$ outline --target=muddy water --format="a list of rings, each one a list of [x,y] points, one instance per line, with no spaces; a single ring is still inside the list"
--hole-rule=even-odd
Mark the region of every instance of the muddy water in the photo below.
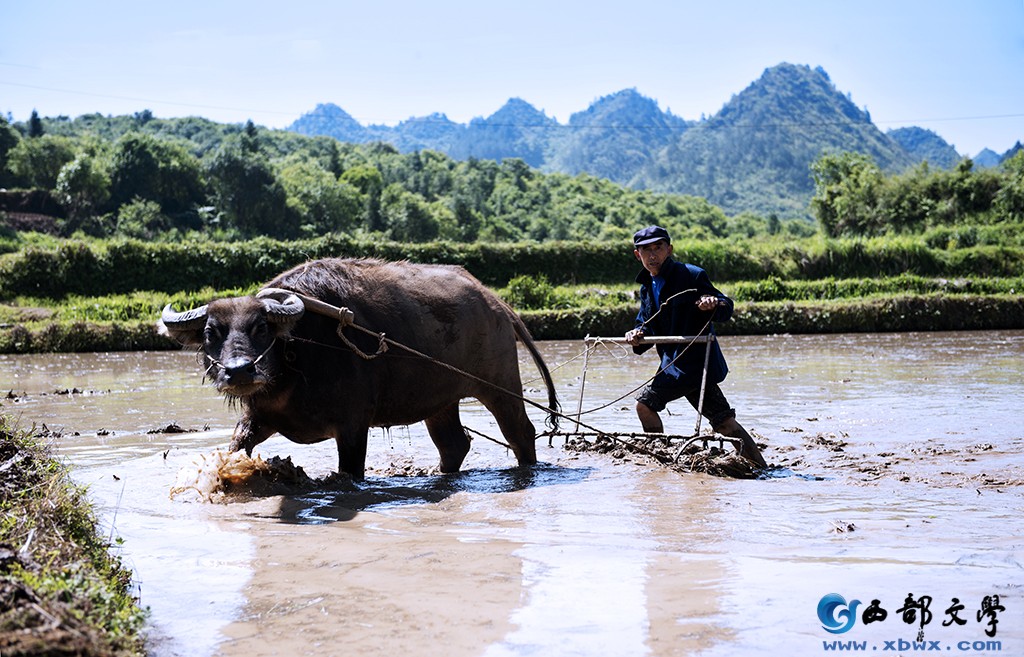
[[[501,446],[478,438],[460,476],[424,475],[437,457],[422,425],[371,433],[368,480],[364,485],[212,505],[168,493],[179,473],[227,442],[237,414],[203,384],[193,355],[173,353],[0,357],[4,410],[26,426],[45,424],[92,494],[124,558],[136,571],[142,602],[151,608],[150,651],[155,656],[190,655],[675,655],[822,654],[831,641],[865,641],[866,650],[908,654],[920,630],[920,614],[904,623],[904,599],[931,597],[924,646],[974,654],[1024,654],[1024,465],[1024,332],[730,338],[722,340],[733,373],[722,387],[777,469],[765,480],[740,481],[666,471],[634,457],[570,453],[557,440],[539,450],[542,466],[521,471]],[[654,372],[654,356],[635,357],[609,345],[592,354],[585,386],[584,411],[612,402]],[[565,409],[575,411],[581,383],[581,343],[555,342],[540,345],[555,375]],[[332,444],[298,447],[277,436],[257,448],[264,457],[289,455],[312,476],[326,476],[337,464]],[[835,636],[824,629],[816,610],[823,595],[834,592],[861,601],[852,630]],[[587,423],[609,431],[634,431],[637,423],[628,398],[584,416]],[[475,403],[463,406],[464,424],[497,438],[490,417]],[[666,425],[682,435],[694,432],[696,414],[677,404]],[[989,617],[976,618],[985,596],[1000,596],[995,638],[986,635]],[[865,625],[862,613],[877,598],[887,619]],[[148,433],[174,423],[192,433]],[[529,383],[530,396],[541,401],[544,394]],[[965,609],[948,613],[956,597]],[[524,357],[524,377],[535,372]]]

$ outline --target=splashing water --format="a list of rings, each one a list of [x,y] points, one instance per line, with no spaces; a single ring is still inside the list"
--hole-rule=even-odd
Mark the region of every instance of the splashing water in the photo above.
[[[274,456],[265,461],[258,453],[254,458],[247,455],[244,451],[228,452],[218,449],[207,455],[201,454],[188,465],[178,471],[174,485],[170,490],[171,500],[188,493],[192,501],[216,503],[225,502],[230,495],[265,495],[280,492],[282,487],[292,490],[307,488],[316,483],[301,468],[293,464],[290,457],[282,458]]]

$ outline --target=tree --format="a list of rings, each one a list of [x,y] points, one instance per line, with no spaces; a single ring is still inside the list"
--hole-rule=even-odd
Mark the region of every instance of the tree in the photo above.
[[[106,204],[110,197],[110,179],[102,167],[96,165],[93,158],[85,154],[80,154],[72,161],[63,166],[58,175],[55,190],[57,198],[69,213],[69,232],[73,232],[81,221]]]
[[[157,201],[159,196],[160,161],[156,141],[153,137],[139,133],[130,133],[120,139],[116,145],[113,156],[111,177],[112,189],[112,196],[115,207],[125,204],[136,198]]]
[[[43,124],[39,116],[37,111],[33,108],[28,124],[28,137],[35,138],[43,136],[44,132]]]
[[[998,220],[1024,222],[1024,150],[1020,150],[1001,164],[1003,170],[1001,187],[997,194],[993,204]]]
[[[58,176],[62,167],[76,157],[76,145],[74,141],[66,137],[51,135],[44,135],[36,138],[21,140],[9,153],[8,167],[12,175],[12,184],[18,186],[51,190],[55,187]]]
[[[287,193],[275,175],[273,169],[262,155],[245,152],[240,147],[221,149],[213,159],[207,171],[214,190],[215,205],[224,214],[229,226],[238,230],[246,237],[262,235],[280,238],[295,237],[300,233],[296,213],[289,208]]]
[[[473,242],[477,241],[482,223],[480,216],[463,197],[456,195],[447,202],[446,209],[435,213],[439,218],[439,238],[448,240],[462,242]]]
[[[21,139],[20,134],[12,127],[8,121],[0,116],[0,188],[7,187],[10,183],[11,174],[8,167],[11,152],[18,144]]]
[[[955,221],[970,216],[982,215],[990,210],[1001,185],[1001,177],[999,172],[995,170],[973,170],[973,162],[969,159],[963,159],[952,172],[942,174],[950,179],[951,185],[950,195],[954,201],[957,215]]]
[[[196,207],[205,204],[206,198],[200,163],[195,157],[180,145],[142,133],[130,132],[121,138],[115,145],[112,161],[111,180],[111,196],[114,206],[118,207],[138,199],[154,201],[160,205],[162,212],[169,215],[182,215],[193,213]]]
[[[457,194],[470,204],[472,210],[486,215],[488,200],[493,192],[499,168],[496,162],[471,158],[459,164],[457,170],[457,177],[454,185],[453,194]]]
[[[438,221],[431,215],[427,204],[421,196],[404,190],[401,185],[394,183],[384,189],[381,198],[381,211],[387,227],[387,232],[390,238],[397,241],[422,242],[436,239],[439,233]]]
[[[240,140],[241,147],[244,152],[251,154],[255,154],[260,152],[260,146],[258,138],[258,131],[251,119],[245,123]]]
[[[352,186],[343,182],[314,162],[293,156],[293,160],[279,171],[278,177],[286,194],[289,208],[295,213],[304,233],[316,235],[351,230],[359,221],[362,209],[362,200],[358,191]]]
[[[120,234],[139,239],[152,240],[162,233],[167,232],[170,227],[168,217],[162,213],[160,205],[154,201],[137,199],[120,207],[117,216],[117,229]]]
[[[870,157],[862,154],[845,152],[837,154],[825,154],[811,166],[815,185],[815,192],[810,204],[825,233],[831,237],[836,237],[842,234],[869,234],[880,230],[874,210],[877,206],[878,192],[883,182],[882,172]]]
[[[346,170],[340,178],[341,182],[351,185],[361,192],[363,204],[362,222],[367,231],[384,231],[384,221],[381,215],[381,193],[384,187],[383,175],[376,167],[369,164],[365,164],[352,167]]]

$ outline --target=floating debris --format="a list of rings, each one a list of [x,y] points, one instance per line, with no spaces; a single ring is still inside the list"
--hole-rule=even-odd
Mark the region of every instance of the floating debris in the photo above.
[[[854,523],[840,520],[832,521],[832,532],[837,534],[842,533],[850,533],[858,529]]]
[[[847,445],[846,441],[832,433],[826,434],[820,433],[815,435],[804,437],[803,442],[808,449],[818,449],[822,448],[834,452],[842,452]]]
[[[424,466],[415,464],[411,459],[401,459],[403,460],[389,462],[388,467],[376,469],[372,472],[375,476],[388,477],[424,477],[438,474],[439,470],[437,466]]]
[[[41,397],[54,396],[65,396],[72,397],[77,395],[86,396],[109,394],[112,392],[109,389],[105,391],[85,390],[75,387],[71,388],[63,388],[55,389],[50,392],[43,392],[29,393],[28,391],[16,392],[11,388],[2,397],[2,399],[17,403],[25,401],[35,394]]]
[[[189,428],[184,428],[173,422],[165,426],[147,431],[147,435],[162,434],[170,434],[193,433],[200,431],[199,429]],[[209,426],[205,426],[201,431],[209,431]]]

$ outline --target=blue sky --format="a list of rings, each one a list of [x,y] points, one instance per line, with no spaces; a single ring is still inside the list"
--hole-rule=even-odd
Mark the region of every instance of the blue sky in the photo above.
[[[912,124],[934,130],[967,156],[987,147],[1001,153],[1024,138],[1024,0],[702,0],[698,1],[412,0],[172,1],[0,0],[0,112],[25,121],[34,108],[42,115],[129,114],[148,108],[158,117],[197,115],[224,122],[252,121],[270,127],[284,127],[320,103],[336,103],[364,124],[389,124],[439,111],[458,123],[492,114],[511,97],[519,97],[562,122],[602,96],[631,87],[686,120],[713,114],[770,67],[782,62],[824,67],[838,89],[867,111],[882,130]]]

